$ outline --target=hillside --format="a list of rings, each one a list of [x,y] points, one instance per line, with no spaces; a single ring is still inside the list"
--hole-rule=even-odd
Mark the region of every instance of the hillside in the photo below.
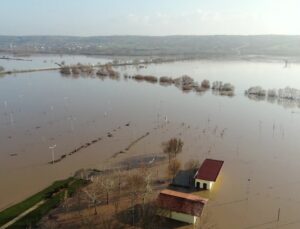
[[[300,36],[267,35],[257,36],[225,36],[163,36],[159,37],[149,36],[108,36],[86,37],[54,36],[0,36],[0,52],[27,53],[47,53],[70,54],[110,55],[129,55],[152,56],[159,55],[172,56],[197,56],[201,57],[214,56],[233,56],[256,55],[287,56],[300,56]]]

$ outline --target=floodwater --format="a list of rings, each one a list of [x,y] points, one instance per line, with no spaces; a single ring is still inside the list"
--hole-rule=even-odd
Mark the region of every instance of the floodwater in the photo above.
[[[292,107],[266,101],[255,101],[244,96],[244,92],[248,87],[258,85],[268,88],[280,88],[288,86],[300,89],[300,65],[292,65],[286,68],[280,63],[261,63],[237,61],[194,61],[150,65],[146,68],[123,67],[116,69],[122,73],[132,74],[136,73],[175,77],[187,74],[200,82],[204,79],[215,80],[232,83],[236,88],[236,95],[232,97],[215,95],[210,90],[201,95],[194,92],[185,93],[175,87],[123,79],[117,80],[82,77],[63,77],[57,71],[28,73],[0,78],[0,208],[6,207],[41,189],[55,180],[69,176],[80,168],[104,168],[129,156],[145,154],[156,154],[161,152],[161,143],[172,137],[181,137],[185,144],[179,158],[184,162],[190,159],[200,159],[211,158],[225,161],[221,174],[213,190],[209,195],[210,201],[206,210],[208,221],[213,223],[219,228],[300,228],[300,143],[299,139],[300,123],[300,109],[296,106]],[[51,146],[56,145],[54,152],[55,159],[59,158],[85,143],[97,138],[101,140],[53,165],[49,164],[52,159]],[[150,134],[133,146],[128,155],[122,154],[115,159],[111,158],[115,153],[125,149],[129,144],[148,132]],[[109,132],[113,137],[107,137]]]
[[[74,65],[78,63],[91,64],[95,65],[96,64],[104,64],[112,60],[114,58],[95,56],[72,55],[44,55],[40,54],[40,55],[21,56],[21,57],[9,54],[0,54],[0,57],[5,57],[12,58],[21,59],[23,60],[0,59],[0,66],[4,66],[7,71],[18,70],[32,69],[49,68],[56,68],[59,66],[56,64],[61,64],[63,61],[67,65]]]

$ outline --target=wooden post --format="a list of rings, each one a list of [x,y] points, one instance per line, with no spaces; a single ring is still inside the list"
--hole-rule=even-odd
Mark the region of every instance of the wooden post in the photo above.
[[[280,208],[278,209],[277,222],[279,222],[280,218]]]

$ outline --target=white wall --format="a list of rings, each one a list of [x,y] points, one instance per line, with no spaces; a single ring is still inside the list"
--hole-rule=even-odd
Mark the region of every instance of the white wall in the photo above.
[[[195,224],[197,219],[197,217],[195,216],[189,215],[182,213],[175,212],[171,212],[171,217],[169,218],[183,222],[189,223],[191,224]]]
[[[178,221],[187,223],[191,224],[195,224],[198,218],[197,216],[190,215],[182,213],[172,211],[161,209],[161,211],[160,212],[159,210],[157,214],[161,216],[173,219]]]
[[[195,179],[195,187],[197,187],[197,183],[200,183],[200,188],[204,188],[204,184],[206,184],[208,190],[211,190],[213,186],[214,182],[210,181],[207,181],[199,179]]]

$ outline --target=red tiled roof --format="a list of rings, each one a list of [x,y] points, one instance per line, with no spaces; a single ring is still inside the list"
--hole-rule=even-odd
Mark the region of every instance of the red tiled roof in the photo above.
[[[197,196],[195,195],[184,193],[166,189],[166,190],[161,191],[159,195],[158,196],[157,201],[158,207],[169,210],[173,211],[187,214],[195,216],[200,216],[204,207],[208,200]]]
[[[210,159],[206,159],[202,164],[195,176],[196,179],[199,179],[209,181],[216,181],[216,180],[223,165],[224,161]]]

